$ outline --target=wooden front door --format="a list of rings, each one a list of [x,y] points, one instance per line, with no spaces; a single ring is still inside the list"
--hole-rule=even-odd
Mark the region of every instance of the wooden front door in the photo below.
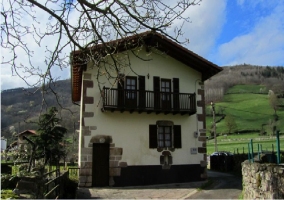
[[[109,184],[109,144],[103,143],[93,143],[93,155],[92,174],[92,185],[98,187],[108,186]]]

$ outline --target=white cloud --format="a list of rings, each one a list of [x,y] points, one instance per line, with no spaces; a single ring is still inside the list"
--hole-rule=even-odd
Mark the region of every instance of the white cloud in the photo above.
[[[216,39],[218,38],[224,24],[226,20],[226,0],[214,0],[216,1],[209,0],[205,0],[200,3],[200,6],[194,6],[188,9],[187,14],[189,16],[192,23],[186,24],[184,31],[187,38],[189,38],[190,43],[187,46],[189,49],[202,56],[207,57],[208,53],[209,53],[210,49],[214,47]]]
[[[261,8],[267,10],[255,15],[253,27],[244,33],[246,34],[237,36],[228,42],[216,47],[216,42],[226,21],[226,10],[227,0],[203,0],[199,6],[192,6],[184,14],[190,18],[191,23],[186,24],[183,28],[184,36],[191,41],[186,47],[207,59],[210,54],[216,64],[223,65],[230,65],[243,63],[267,65],[283,65],[284,45],[284,1],[273,0],[269,1],[262,0],[258,1],[237,0],[237,4],[244,9],[248,9],[254,12],[254,9]],[[44,63],[46,46],[55,45],[56,39],[51,36],[47,39],[42,41],[41,45],[36,44],[32,36],[26,36],[21,39],[27,42],[34,51],[33,60],[33,64],[43,70],[46,68],[45,61]],[[1,89],[20,87],[26,87],[24,81],[16,77],[11,75],[11,68],[7,65],[1,65]],[[38,20],[37,29],[46,30],[46,25],[49,16],[46,12],[38,11],[37,14]],[[54,75],[64,78],[70,77],[70,70],[68,66],[63,70],[55,66],[52,71]],[[26,64],[28,60],[24,52],[21,50],[18,52],[19,62]],[[69,21],[76,24],[78,19],[78,13],[73,12]],[[33,22],[28,16],[24,16],[21,22],[28,26]],[[1,57],[8,58],[12,54],[2,47],[1,52]],[[36,76],[27,79],[31,82],[36,82],[39,78]],[[71,50],[67,47],[63,54],[69,55]],[[177,20],[174,25],[178,25],[182,22]],[[19,73],[24,74],[24,70],[20,70]],[[272,12],[268,10],[275,8]],[[65,42],[68,39],[64,38]],[[265,13],[267,17],[262,14]]]
[[[185,14],[189,16],[192,22],[184,27],[185,36],[190,39],[190,43],[187,47],[204,56],[214,44],[215,40],[218,36],[225,20],[225,12],[226,0],[217,0],[213,1],[209,0],[203,0],[200,6],[194,6],[187,10]],[[22,36],[21,40],[27,42],[29,48],[33,50],[32,65],[36,67],[40,71],[33,71],[37,74],[31,76],[22,69],[18,70],[18,73],[25,77],[28,82],[33,84],[37,82],[39,77],[37,72],[45,71],[47,67],[45,62],[46,56],[46,47],[50,48],[56,45],[57,40],[54,36],[50,36],[41,41],[40,45],[34,42],[32,35]],[[1,65],[1,89],[5,89],[19,87],[26,87],[25,82],[16,76],[12,76],[10,65]],[[37,12],[33,14],[37,17],[36,29],[45,32],[47,25],[45,24],[52,22],[48,19],[50,15],[34,7],[32,8]],[[62,70],[55,66],[54,65],[52,73],[55,77],[60,76],[62,78],[66,78],[70,77],[70,71],[69,67]],[[16,61],[18,65],[23,64],[28,64],[29,62],[28,57],[23,50],[20,49],[16,51],[18,57]],[[31,18],[26,14],[21,20],[21,24],[30,27],[33,22]],[[78,22],[78,12],[74,10],[70,17],[70,23],[74,24]],[[2,55],[5,61],[11,57],[11,53],[6,49],[2,49]],[[69,55],[71,48],[66,48],[63,54]],[[67,37],[62,40],[67,40]],[[55,4],[51,6],[57,5]]]
[[[38,44],[35,40],[39,41],[39,37],[35,34],[26,34],[21,37],[21,41],[25,43],[32,52],[30,62],[26,51],[19,47],[17,47],[15,51],[17,56],[15,60],[16,65],[18,66],[17,73],[23,77],[29,84],[33,84],[38,83],[39,79],[39,74],[46,71],[49,53],[47,52],[47,48],[51,49],[54,48],[58,40],[58,35],[50,35],[43,38]],[[30,15],[24,13],[20,19],[20,24],[29,28],[32,29],[32,23],[37,31],[43,33],[47,31],[47,23],[55,23],[55,19],[49,19],[50,15],[34,6],[30,12],[34,16],[36,20],[35,22]],[[11,69],[11,64],[1,64],[1,90],[18,87],[27,87],[25,81],[18,77],[13,69]],[[55,79],[60,77],[65,79],[70,77],[70,70],[68,65],[66,68],[60,69],[56,64],[52,68],[51,73]],[[9,49],[1,48],[1,62],[6,62],[12,58],[12,53]],[[71,49],[67,47],[62,53],[69,56]],[[55,9],[58,5],[55,3],[50,5],[51,9]],[[33,69],[31,75],[24,66],[28,67],[29,69]],[[12,10],[17,10],[16,3],[12,5],[14,6]],[[67,38],[63,36],[62,41],[66,43]],[[2,5],[7,9],[5,5],[10,5],[5,3],[3,0]],[[16,43],[18,42],[10,37],[12,42]],[[65,62],[69,62],[68,57]]]
[[[284,51],[284,4],[279,3],[279,5],[272,11],[270,15],[260,18],[258,22],[254,26],[249,33],[235,37],[229,42],[220,45],[216,57],[217,55],[218,64],[223,65],[232,65],[244,63],[262,65],[280,65],[284,63],[283,59]]]

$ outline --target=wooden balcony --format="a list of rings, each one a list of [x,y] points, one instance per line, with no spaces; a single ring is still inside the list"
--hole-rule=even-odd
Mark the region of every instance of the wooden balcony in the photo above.
[[[143,113],[142,112],[152,113],[153,112],[157,114],[161,113],[168,114],[180,114],[182,115],[187,114],[191,115],[196,113],[196,93],[178,93],[158,92],[150,91],[142,90],[144,91],[138,90],[116,89],[108,88],[104,87],[104,91],[103,110],[118,111],[122,112],[126,111]]]

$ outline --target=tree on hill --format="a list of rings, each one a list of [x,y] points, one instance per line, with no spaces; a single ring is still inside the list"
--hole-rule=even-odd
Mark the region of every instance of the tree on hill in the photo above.
[[[184,0],[170,1],[166,3],[162,0],[145,0],[141,1],[125,0],[120,1],[116,0],[109,1],[101,0],[96,1],[80,0],[55,1],[49,0],[40,1],[32,0],[3,0],[1,14],[3,19],[1,29],[1,45],[5,52],[10,52],[3,56],[2,62],[3,66],[10,67],[13,74],[18,76],[24,80],[30,87],[42,85],[41,89],[43,95],[48,91],[59,97],[52,87],[58,79],[57,75],[59,70],[63,70],[68,68],[70,59],[69,55],[71,51],[80,50],[85,53],[85,58],[79,63],[86,63],[95,59],[94,65],[99,66],[103,60],[105,55],[110,56],[114,64],[112,69],[104,69],[105,73],[99,73],[115,82],[119,79],[120,71],[129,66],[126,60],[124,65],[120,63],[114,55],[116,52],[116,44],[109,45],[107,42],[118,39],[124,39],[129,36],[133,35],[149,30],[161,33],[175,41],[181,43],[182,29],[183,24],[189,21],[189,17],[185,16],[185,11],[191,6],[199,4],[200,0]],[[104,52],[100,55],[95,57],[90,49],[99,44],[104,45]],[[38,59],[34,59],[38,52],[42,52],[41,56],[45,63],[38,63]],[[35,83],[29,82],[29,77],[35,77],[38,81]],[[110,76],[109,71],[114,70],[116,76]],[[24,55],[27,62],[23,62],[20,55]],[[44,65],[45,69],[38,67]],[[128,43],[124,42],[127,49]],[[34,49],[35,45],[39,48]],[[24,70],[24,74],[20,73]]]
[[[38,136],[34,137],[35,144],[37,145],[37,149],[36,151],[35,158],[39,159],[40,158],[44,158],[45,160],[45,164],[49,161],[59,161],[65,154],[63,142],[64,137],[67,132],[66,128],[60,126],[60,119],[56,117],[58,111],[57,111],[56,107],[51,107],[47,113],[43,114],[39,117],[39,121],[38,124],[39,128],[37,131]]]
[[[278,108],[279,102],[279,101],[275,93],[271,90],[270,89],[268,94],[270,107],[274,110],[274,116],[277,117],[277,113],[276,113]]]
[[[216,102],[217,101],[221,101],[223,97],[228,91],[232,87],[236,85],[260,85],[264,88],[259,93],[265,93],[269,90],[273,90],[275,94],[279,94],[283,93],[284,77],[284,67],[268,67],[248,65],[235,65],[237,66],[223,67],[223,71],[222,71],[209,79],[205,81],[205,103],[208,104],[212,101]],[[274,74],[273,76],[265,75],[270,73]]]
[[[232,115],[226,115],[225,119],[225,123],[228,130],[228,134],[231,134],[232,132],[237,130],[237,128],[238,128],[234,118]]]

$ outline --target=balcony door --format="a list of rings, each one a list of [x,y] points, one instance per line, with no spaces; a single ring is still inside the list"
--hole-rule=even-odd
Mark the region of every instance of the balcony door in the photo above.
[[[161,105],[162,109],[171,109],[171,80],[169,79],[161,79]]]
[[[125,88],[125,106],[129,108],[136,108],[137,106],[137,78],[135,77],[126,77]]]

